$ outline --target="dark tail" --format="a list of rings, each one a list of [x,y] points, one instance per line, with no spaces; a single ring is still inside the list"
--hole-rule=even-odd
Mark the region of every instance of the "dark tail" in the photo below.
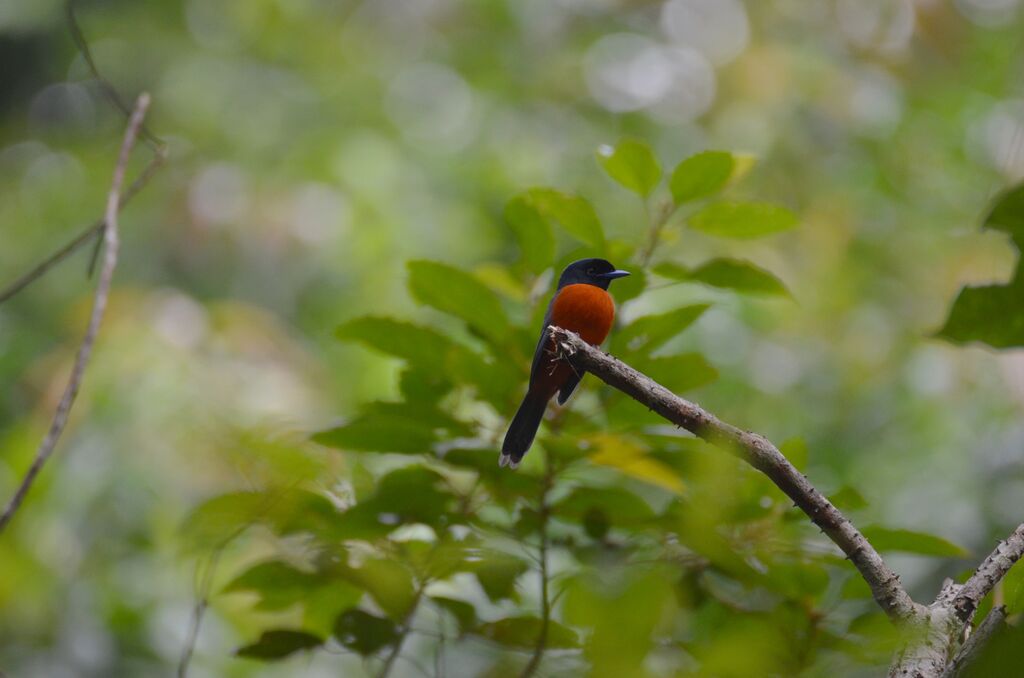
[[[532,393],[527,393],[515,416],[512,420],[503,442],[501,455],[499,459],[499,466],[509,466],[513,469],[517,468],[521,460],[530,447],[541,422],[547,406],[547,399]]]

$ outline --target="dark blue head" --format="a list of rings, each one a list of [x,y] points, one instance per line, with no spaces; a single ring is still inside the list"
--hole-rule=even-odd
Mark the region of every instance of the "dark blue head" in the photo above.
[[[596,258],[577,260],[568,265],[560,276],[558,284],[559,289],[572,284],[589,284],[607,290],[612,280],[630,275],[628,271],[618,270],[607,260]]]

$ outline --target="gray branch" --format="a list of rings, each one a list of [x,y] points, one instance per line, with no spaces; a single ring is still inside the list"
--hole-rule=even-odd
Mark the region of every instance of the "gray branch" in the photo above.
[[[982,624],[973,640],[966,642],[951,662],[958,643],[981,601],[1024,554],[1024,523],[1020,526],[989,555],[964,585],[947,580],[935,601],[927,606],[914,602],[893,572],[860,531],[787,460],[777,447],[758,434],[745,431],[722,421],[699,406],[676,395],[650,378],[586,342],[572,332],[553,326],[550,330],[556,353],[579,370],[587,371],[646,406],[670,422],[735,455],[766,475],[780,489],[833,541],[852,563],[869,586],[877,603],[906,633],[905,645],[895,658],[889,673],[892,677],[934,678],[959,675],[975,658],[979,650],[1005,616],[1004,611],[996,611]]]
[[[550,330],[558,351],[577,368],[590,372],[613,387],[625,393],[666,419],[703,439],[732,453],[766,475],[835,543],[857,569],[870,588],[877,603],[895,621],[909,620],[921,611],[902,586],[897,576],[859,530],[785,458],[778,448],[760,435],[742,430],[717,418],[697,405],[681,398],[640,372],[588,344],[574,333],[552,326]]]
[[[150,100],[149,95],[144,93],[138,99],[126,130],[111,184],[106,207],[103,232],[105,253],[86,333],[78,350],[69,380],[52,420],[50,427],[21,483],[0,517],[0,533],[7,526],[19,508],[37,476],[52,453],[64,429],[85,373],[106,307],[117,262],[119,245],[118,222],[117,218],[121,203],[121,194],[127,163],[141,128]]]
[[[1001,541],[994,550],[981,564],[959,591],[952,603],[958,617],[964,622],[968,622],[981,601],[1006,574],[1009,570],[1024,554],[1024,524],[1022,524],[1005,540]]]
[[[971,634],[959,652],[950,663],[942,678],[962,678],[966,675],[968,667],[975,663],[993,636],[1002,628],[1006,618],[1006,609],[1002,606],[994,607],[975,632]]]

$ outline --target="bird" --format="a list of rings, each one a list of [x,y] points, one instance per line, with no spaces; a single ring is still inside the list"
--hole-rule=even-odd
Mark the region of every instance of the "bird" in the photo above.
[[[550,399],[558,393],[558,405],[564,405],[578,385],[582,377],[568,362],[557,358],[549,327],[553,325],[576,333],[585,341],[596,346],[605,340],[614,322],[615,308],[613,300],[607,289],[612,281],[629,275],[628,271],[616,269],[609,261],[598,258],[588,258],[573,262],[566,267],[559,278],[557,289],[549,304],[533,359],[527,392],[506,433],[499,458],[499,466],[516,469],[531,446]]]

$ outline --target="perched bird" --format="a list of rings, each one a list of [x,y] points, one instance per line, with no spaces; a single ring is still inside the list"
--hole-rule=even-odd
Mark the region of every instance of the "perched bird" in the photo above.
[[[548,401],[557,393],[560,406],[565,403],[578,385],[582,376],[567,362],[554,355],[555,348],[548,327],[552,325],[577,333],[582,339],[593,345],[598,345],[604,341],[613,325],[615,309],[613,301],[607,290],[612,280],[629,275],[628,271],[618,270],[605,259],[592,258],[572,262],[561,274],[556,292],[549,304],[532,365],[528,391],[510,425],[503,442],[499,465],[516,468],[530,447],[545,412]]]

